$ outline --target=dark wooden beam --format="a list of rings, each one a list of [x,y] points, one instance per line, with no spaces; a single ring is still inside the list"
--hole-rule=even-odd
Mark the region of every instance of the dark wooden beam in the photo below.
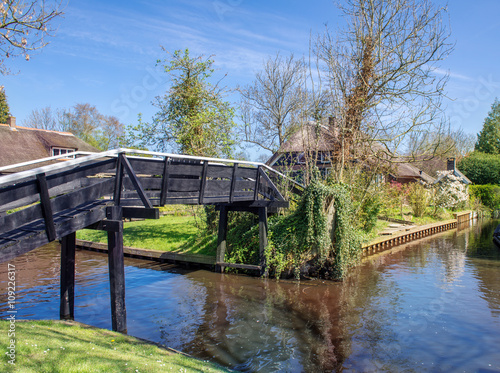
[[[74,320],[74,299],[75,277],[75,259],[76,237],[76,233],[74,232],[62,238],[61,247],[61,263],[60,286],[60,319],[69,319]]]
[[[234,193],[236,182],[236,175],[238,168],[238,163],[235,163],[233,167],[231,182],[230,190],[229,201],[231,203],[233,203],[234,199]]]
[[[221,267],[226,267],[238,269],[252,270],[256,270],[260,272],[262,269],[262,267],[258,265],[241,264],[224,262],[218,262],[217,261],[216,266]]]
[[[216,262],[219,263],[224,262],[226,247],[227,234],[228,226],[228,209],[226,205],[222,205],[220,208],[219,220],[218,237],[218,242],[216,256]],[[215,270],[222,273],[225,268],[217,263]]]
[[[259,173],[264,180],[268,183],[270,187],[276,194],[278,200],[281,201],[285,201],[284,197],[281,194],[274,184],[270,179],[266,173],[261,169],[258,171],[260,171]]]
[[[155,208],[130,207],[123,207],[123,217],[126,218],[149,219],[159,219],[159,209]]]
[[[164,206],[166,202],[166,199],[168,195],[169,172],[170,157],[165,157],[164,161],[163,170],[162,181],[160,199],[160,206]]]
[[[200,185],[199,200],[199,204],[202,205],[204,204],[204,197],[206,184],[207,180],[207,175],[208,163],[206,160],[203,164],[203,168],[202,173]]]
[[[115,184],[114,189],[113,199],[114,203],[116,206],[120,205],[121,199],[121,194],[123,183],[123,172],[122,159],[122,155],[120,154],[117,159],[116,164]]]
[[[259,208],[259,252],[261,271],[262,276],[265,272],[266,263],[265,258],[265,250],[268,245],[268,231],[267,210],[266,206]]]
[[[45,221],[46,231],[47,237],[50,242],[54,241],[57,237],[56,236],[55,226],[53,216],[51,203],[48,191],[47,183],[46,178],[44,173],[40,174],[37,174],[36,177],[37,182],[39,191],[42,210],[43,217]]]
[[[120,154],[123,166],[135,188],[145,208],[149,208],[153,207],[146,194],[140,182],[129,161],[125,155]]]
[[[124,265],[123,242],[123,232],[108,232],[108,258],[110,285],[112,324],[112,330],[124,333],[127,333],[125,294],[125,278]],[[122,220],[122,209],[118,206],[113,206],[107,210],[108,219],[115,220]]]
[[[254,201],[257,201],[259,198],[260,177],[261,170],[261,166],[258,166],[257,174],[255,182],[254,193]]]
[[[99,222],[93,224],[85,228],[88,229],[99,230],[109,232],[123,232],[123,221],[119,220],[111,220],[107,219],[109,220],[103,220]]]

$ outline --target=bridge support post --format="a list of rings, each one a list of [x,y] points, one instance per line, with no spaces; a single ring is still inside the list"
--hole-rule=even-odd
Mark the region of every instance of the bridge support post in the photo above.
[[[75,259],[76,237],[76,233],[74,232],[62,238],[61,249],[61,262],[60,285],[60,319],[67,319],[74,320],[74,298],[75,276]]]
[[[223,263],[225,255],[228,225],[228,207],[224,205],[221,205],[220,210],[219,220],[218,237],[218,241],[216,257],[216,263]],[[217,272],[223,273],[224,267],[217,264],[215,269]]]
[[[266,271],[265,250],[268,244],[268,230],[267,211],[267,207],[259,207],[258,211],[259,219],[259,253],[260,257],[261,275],[264,275]]]
[[[112,330],[124,333],[127,332],[125,299],[125,282],[124,265],[123,242],[123,225],[120,225],[121,229],[117,231],[108,231],[108,256],[110,287],[111,303],[112,321]],[[108,207],[107,216],[108,220],[122,220],[122,208],[119,206]]]

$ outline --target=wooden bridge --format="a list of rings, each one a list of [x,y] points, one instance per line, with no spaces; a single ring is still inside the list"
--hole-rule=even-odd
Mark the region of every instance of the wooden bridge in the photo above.
[[[216,205],[220,212],[217,257],[217,270],[232,266],[262,270],[265,266],[263,253],[267,243],[267,212],[289,206],[270,178],[268,172],[285,177],[261,163],[187,156],[125,149],[119,149],[101,153],[74,153],[75,158],[28,170],[0,176],[0,262],[4,262],[55,240],[61,240],[61,294],[60,317],[74,319],[75,250],[76,244],[76,231],[86,228],[107,231],[111,297],[112,329],[126,332],[125,284],[123,254],[123,218],[136,218],[157,219],[160,211],[154,207],[170,204]],[[261,262],[259,266],[237,265],[224,263],[227,229],[228,211],[248,211],[259,215],[260,253]],[[57,160],[57,156],[44,159],[0,168],[0,173]]]

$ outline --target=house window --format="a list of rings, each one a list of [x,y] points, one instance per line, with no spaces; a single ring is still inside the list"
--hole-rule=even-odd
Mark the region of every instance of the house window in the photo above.
[[[327,164],[331,163],[330,152],[320,152],[320,162],[323,164]]]
[[[67,155],[63,158],[73,158],[76,157],[72,154],[71,153],[75,152],[76,149],[60,148],[54,148],[56,147],[52,148],[52,156],[58,156]]]
[[[305,154],[302,152],[303,153],[299,153],[297,157],[297,163],[300,164],[306,164],[307,162]]]

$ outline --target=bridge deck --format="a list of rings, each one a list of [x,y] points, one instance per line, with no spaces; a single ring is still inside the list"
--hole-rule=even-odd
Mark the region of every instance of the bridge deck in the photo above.
[[[289,206],[264,170],[264,165],[242,164],[220,160],[169,155],[154,158],[150,157],[126,156],[132,151],[118,150],[83,157],[49,166],[9,175],[0,176],[0,263],[84,228],[94,226],[98,222],[106,220],[107,207],[120,206],[125,217],[156,218],[158,213],[154,207],[169,204],[227,205],[237,208],[253,208],[262,207],[273,208]]]

